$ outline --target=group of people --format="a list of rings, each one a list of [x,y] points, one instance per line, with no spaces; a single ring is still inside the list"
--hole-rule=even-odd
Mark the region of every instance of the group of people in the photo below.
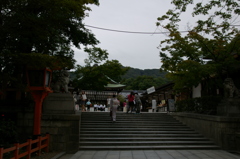
[[[138,94],[138,92],[132,92],[127,96],[128,102],[127,109],[127,113],[131,112],[132,113],[134,109],[136,110],[136,114],[139,114],[141,109],[142,104],[140,98],[140,97]],[[111,109],[110,110],[110,115],[113,122],[117,121],[116,120],[116,114],[117,110],[120,105],[120,101],[118,100],[116,95],[114,94],[112,97],[107,99],[107,108]],[[90,110],[90,108],[92,105],[93,104],[89,101],[91,100],[87,100],[87,97],[84,91],[82,91],[81,94],[78,93],[74,95],[75,102],[80,106],[81,106],[82,111]],[[100,105],[96,104],[94,104],[94,111],[98,111],[98,110],[102,111],[105,110],[106,106],[101,104]],[[87,106],[87,110],[86,108]]]
[[[139,97],[138,92],[132,92],[127,96],[128,100],[128,106],[127,110],[126,114],[127,113],[131,112],[132,113],[135,107],[136,113],[136,114],[140,114],[140,110],[141,110],[142,103],[140,99],[140,95]]]
[[[83,91],[80,93],[75,93],[73,96],[76,105],[81,107],[81,109],[83,112],[88,110],[89,111],[92,106],[94,107],[94,111],[104,111],[106,107],[106,105],[104,104],[100,104],[96,103],[93,105],[90,100],[91,99],[87,99],[86,93]],[[76,110],[79,110],[79,108],[76,108]]]
[[[140,99],[140,95],[139,97],[138,92],[132,92],[127,96],[128,102],[128,104],[127,113],[131,112],[132,114],[134,107],[136,110],[136,114],[140,114],[140,110],[141,110],[142,103]],[[111,99],[107,100],[110,106],[110,115],[112,119],[113,122],[116,122],[116,114],[118,106],[120,106],[120,103],[116,96],[117,95],[113,95],[113,97]]]
[[[95,105],[94,103],[94,111],[104,111],[106,107],[105,104],[100,104],[96,103]]]
[[[91,103],[89,99],[87,102],[87,97],[84,91],[82,91],[80,95],[78,91],[76,94],[75,93],[73,97],[75,101],[76,105],[81,106],[82,111],[86,111],[86,106],[87,104],[87,108],[90,109]]]

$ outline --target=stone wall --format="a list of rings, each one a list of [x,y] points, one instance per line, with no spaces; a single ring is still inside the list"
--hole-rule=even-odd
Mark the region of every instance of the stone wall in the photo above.
[[[50,151],[56,151],[61,152],[74,153],[78,151],[79,143],[79,137],[80,121],[81,117],[80,114],[42,114],[41,127],[41,134],[44,134],[49,133],[50,135]],[[21,137],[20,140],[21,143],[26,142],[27,137],[32,137],[33,131],[33,120],[34,116],[33,111],[29,111],[29,112],[22,113],[18,112],[18,133],[19,131]]]
[[[80,124],[80,114],[76,114],[70,115],[66,114],[58,115],[54,114],[54,115],[47,114],[43,114],[42,117],[42,123],[41,132],[44,133],[50,133],[50,151],[56,151],[61,152],[74,153],[78,151],[79,144]]]
[[[209,138],[224,149],[230,151],[240,151],[240,117],[232,117],[216,116],[204,115],[200,114],[180,113],[170,113],[173,117],[202,134],[206,137]]]
[[[75,106],[74,102],[73,95],[69,93],[51,93],[44,99],[43,104],[43,108],[42,110],[43,114],[75,114]]]
[[[41,126],[41,134],[50,133],[50,151],[61,151],[69,153],[74,153],[78,151],[79,143],[79,136],[80,132],[79,131],[81,115],[79,112],[74,110],[74,102],[73,98],[71,94],[63,93],[50,93],[45,99],[43,103],[42,115]],[[18,132],[20,137],[19,142],[21,143],[25,142],[29,137],[34,138],[33,134],[34,114],[35,103],[31,103],[27,106],[23,107],[12,107],[5,110],[5,112],[11,112],[12,114],[16,114],[16,120],[18,128]]]
[[[235,117],[239,117],[240,115],[240,99],[238,98],[225,98],[227,99],[222,99],[221,104],[220,102],[217,108],[217,114],[221,116]]]

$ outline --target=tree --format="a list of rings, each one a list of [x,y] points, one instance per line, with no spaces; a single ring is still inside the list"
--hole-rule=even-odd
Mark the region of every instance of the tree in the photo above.
[[[112,60],[110,61],[106,59],[108,59],[108,55],[107,50],[102,50],[98,48],[94,48],[88,49],[85,51],[89,53],[89,57],[85,61],[86,65],[84,66],[78,66],[78,67],[75,72],[76,77],[73,81],[74,85],[74,87],[87,90],[96,90],[100,91],[104,90],[104,86],[105,86],[113,80],[117,82],[121,81],[121,77],[127,72],[129,68],[128,67],[124,67],[116,60]]]
[[[164,78],[160,77],[154,78],[156,77],[147,76],[143,75],[145,76],[139,76],[136,78],[132,78],[123,80],[122,83],[126,85],[126,88],[124,89],[131,90],[146,90],[146,89],[151,87],[153,86],[158,87],[166,83],[168,81]]]
[[[228,73],[238,61],[233,54],[239,56],[239,41],[239,30],[233,24],[234,20],[236,20],[240,13],[240,3],[236,0],[221,0],[223,1],[214,0],[197,2],[192,0],[171,0],[175,8],[166,12],[166,14],[158,18],[157,25],[165,28],[168,32],[168,39],[163,40],[160,44],[161,48],[160,55],[162,63],[162,67],[161,70],[169,72],[168,73],[167,77],[175,82],[175,89],[181,89],[184,87],[191,88],[192,86],[196,86],[204,79],[208,79],[214,76],[218,79],[222,79],[224,73]],[[197,16],[205,16],[205,19],[199,18],[194,27],[189,27],[188,32],[183,32],[179,31],[179,23],[181,20],[182,13],[187,12],[192,5],[194,5],[192,16],[198,19]],[[204,59],[210,59],[207,61]],[[220,82],[215,82],[216,84]]]
[[[160,72],[160,70],[158,69],[145,69],[143,70],[135,68],[130,68],[128,72],[122,77],[126,79],[133,78],[137,78],[139,76],[143,76],[143,75],[155,77],[162,77],[164,78],[166,74],[166,72]]]
[[[87,15],[86,11],[91,9],[86,5],[91,4],[98,5],[98,0],[87,0],[83,1],[77,0],[43,0],[39,1],[33,0],[1,0],[0,5],[1,12],[0,21],[0,83],[3,87],[4,83],[11,81],[15,76],[15,81],[21,81],[17,76],[22,73],[26,65],[30,65],[34,67],[44,67],[48,66],[54,68],[73,68],[75,61],[73,58],[74,53],[70,46],[74,46],[78,48],[82,45],[86,46],[89,45],[94,45],[98,44],[98,41],[92,33],[87,29],[85,27],[82,21]]]

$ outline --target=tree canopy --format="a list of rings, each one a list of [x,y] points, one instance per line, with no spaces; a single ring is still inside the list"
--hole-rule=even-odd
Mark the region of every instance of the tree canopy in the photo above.
[[[0,81],[10,81],[12,76],[13,77],[20,73],[26,65],[30,65],[34,67],[46,67],[46,66],[54,68],[73,68],[75,61],[73,57],[74,55],[72,48],[72,45],[80,49],[81,46],[93,46],[99,43],[99,42],[91,32],[84,25],[82,21],[87,15],[86,11],[90,11],[89,4],[99,5],[98,0],[86,0],[82,1],[78,0],[43,0],[39,1],[33,0],[1,0],[0,3],[1,14],[0,19]]]
[[[197,86],[203,79],[207,79],[213,76],[221,78],[224,73],[228,73],[235,68],[233,66],[239,62],[236,57],[240,54],[238,45],[240,40],[239,31],[235,23],[237,20],[240,13],[240,4],[238,0],[212,0],[208,1],[178,0],[171,0],[174,8],[167,11],[166,14],[158,18],[157,26],[164,28],[168,31],[168,38],[160,42],[161,49],[160,54],[162,65],[161,70],[169,72],[168,73],[167,77],[175,82],[175,89],[180,89],[184,87],[188,87]],[[182,13],[192,10],[192,16],[199,20],[192,26],[188,26],[188,30],[185,32],[180,32],[179,27]]]
[[[87,90],[96,90],[100,91],[104,90],[104,86],[105,86],[109,83],[116,82],[120,82],[122,78],[123,75],[127,72],[129,68],[128,67],[124,67],[120,64],[118,60],[108,60],[108,54],[107,50],[103,50],[99,48],[95,47],[90,49],[85,49],[86,53],[87,51],[89,56],[85,61],[85,66],[78,66],[75,72],[74,71],[75,77],[74,81],[73,79],[73,84],[75,88],[77,88]]]
[[[145,90],[153,86],[158,87],[166,83],[167,83],[168,80],[166,78],[158,77],[148,76],[145,75],[141,76],[136,77],[138,78],[134,78],[124,79],[121,83],[126,85],[126,88],[124,89],[131,90]]]
[[[154,78],[160,77],[165,78],[166,72],[160,72],[160,70],[158,69],[143,69],[145,70],[134,68],[130,68],[122,78],[126,79],[133,78],[137,78],[139,76],[147,76],[156,77]]]

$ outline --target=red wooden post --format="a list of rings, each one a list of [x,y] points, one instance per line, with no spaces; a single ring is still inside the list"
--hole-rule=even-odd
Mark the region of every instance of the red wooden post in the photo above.
[[[32,144],[32,139],[28,139],[27,142],[28,142],[27,151],[28,152],[27,159],[30,159],[31,158],[31,154]]]
[[[43,99],[47,96],[49,92],[52,92],[51,88],[50,90],[51,74],[51,70],[47,68],[40,69],[36,69],[29,67],[31,68],[27,68],[26,73],[27,80],[28,84],[28,88],[31,93],[33,97],[35,102],[35,106],[34,121],[33,135],[40,135],[41,133],[41,121],[42,109],[42,105]]]
[[[35,103],[35,108],[34,119],[34,123],[33,134],[36,135],[40,135],[41,133],[41,123],[42,109],[42,105],[43,99],[47,96],[49,92],[45,91],[32,91],[31,93],[34,99]]]
[[[49,152],[49,148],[50,138],[50,134],[48,132],[46,135],[47,138],[46,141],[47,146],[45,150],[47,152]]]
[[[18,159],[19,157],[19,143],[15,143],[14,146],[15,144],[15,148],[14,155],[15,159]]]
[[[42,155],[41,154],[41,146],[42,138],[41,140],[42,136],[40,134],[38,137],[38,141],[37,145],[38,149],[38,156]]]
[[[3,157],[3,148],[4,147],[0,146],[0,159],[4,158]]]

